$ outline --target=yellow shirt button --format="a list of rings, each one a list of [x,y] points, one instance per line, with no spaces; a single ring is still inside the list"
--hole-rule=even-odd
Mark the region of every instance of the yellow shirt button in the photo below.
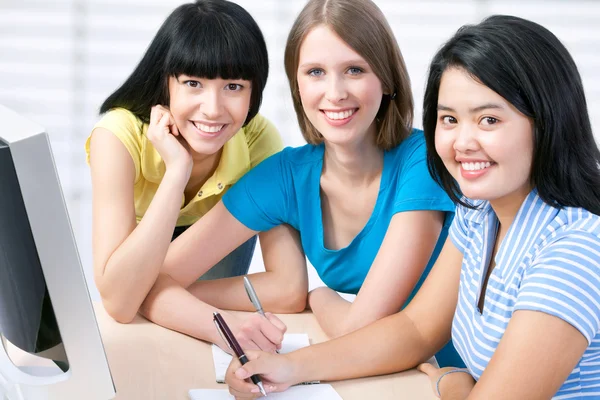
[[[219,182],[217,185],[218,189],[221,190],[223,189],[223,187],[222,183]]]
[[[204,192],[200,191],[198,193],[198,197],[202,197],[203,193]]]

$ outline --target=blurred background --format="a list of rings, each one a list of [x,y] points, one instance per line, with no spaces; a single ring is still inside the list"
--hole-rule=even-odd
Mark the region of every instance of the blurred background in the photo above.
[[[50,137],[60,178],[92,298],[100,299],[92,279],[91,234],[91,189],[89,169],[85,162],[84,143],[98,117],[98,109],[103,100],[123,82],[138,62],[161,23],[174,8],[185,2],[174,0],[0,0],[0,103],[22,114],[46,128]],[[428,64],[437,49],[463,24],[474,23],[491,14],[510,14],[530,19],[547,27],[561,39],[574,57],[583,79],[595,136],[600,139],[600,0],[374,0],[387,17],[401,48],[410,74],[416,107],[415,126],[421,127],[421,105]],[[283,68],[283,54],[288,31],[306,0],[235,0],[253,15],[265,35],[270,57],[270,74],[261,110],[279,129],[287,146],[295,146],[305,144],[298,129]],[[251,271],[263,269],[260,251],[256,251]],[[311,288],[321,284],[313,269],[309,271]]]

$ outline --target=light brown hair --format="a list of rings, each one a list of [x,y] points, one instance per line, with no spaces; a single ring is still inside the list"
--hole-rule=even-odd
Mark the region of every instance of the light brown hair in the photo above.
[[[392,31],[380,9],[370,0],[310,0],[294,22],[288,37],[285,51],[284,62],[294,105],[301,131],[306,141],[311,144],[323,143],[323,138],[307,117],[302,106],[297,79],[300,48],[307,34],[316,27],[323,25],[332,30],[367,62],[381,82],[384,95],[376,120],[376,143],[379,148],[388,150],[398,145],[409,135],[413,120],[413,101],[408,73],[401,53]]]

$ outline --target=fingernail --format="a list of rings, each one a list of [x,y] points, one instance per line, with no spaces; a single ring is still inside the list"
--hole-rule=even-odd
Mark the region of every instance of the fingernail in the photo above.
[[[235,372],[236,377],[237,377],[240,379],[245,379],[248,377],[248,373],[242,367]]]
[[[260,390],[258,388],[254,388],[250,391],[253,393],[258,393]]]

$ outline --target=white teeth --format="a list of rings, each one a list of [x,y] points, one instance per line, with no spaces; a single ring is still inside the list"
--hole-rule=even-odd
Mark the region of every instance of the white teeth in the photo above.
[[[209,133],[216,133],[220,131],[223,127],[225,125],[222,125],[210,126],[195,122],[193,122],[196,128],[204,132]]]
[[[491,167],[491,162],[462,162],[461,164],[463,169],[467,171],[473,171],[480,170]]]
[[[345,110],[347,111],[338,112],[324,111],[324,112],[329,119],[335,120],[339,120],[348,118],[352,115],[354,114],[355,110]]]

